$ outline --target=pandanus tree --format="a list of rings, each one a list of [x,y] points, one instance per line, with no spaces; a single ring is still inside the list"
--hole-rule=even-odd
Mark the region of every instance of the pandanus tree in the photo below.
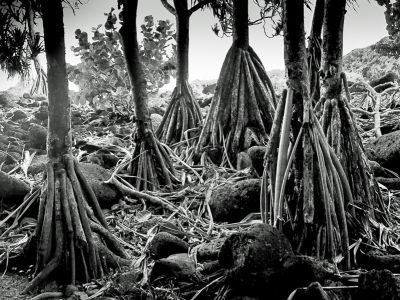
[[[283,15],[284,49],[286,72],[288,90],[284,92],[281,100],[277,107],[266,152],[261,197],[261,208],[263,221],[283,229],[290,239],[293,246],[298,252],[322,258],[327,258],[332,260],[340,254],[345,258],[344,265],[348,268],[350,264],[349,249],[349,242],[345,208],[347,203],[352,203],[352,196],[347,179],[343,174],[343,170],[337,157],[328,143],[318,119],[313,110],[310,92],[310,82],[307,55],[306,42],[304,36],[304,0],[284,0],[282,4]]]
[[[46,74],[40,64],[38,57],[44,50],[39,32],[35,32],[35,18],[38,13],[38,1],[28,0],[2,0],[0,3],[0,54],[0,67],[11,77],[18,74],[24,78],[30,74],[30,67],[29,60],[33,61],[37,75],[32,84],[31,93],[47,94]]]
[[[138,0],[127,0],[117,2],[123,6],[122,13],[122,24],[120,31],[126,64],[133,91],[133,97],[135,112],[136,131],[135,134],[135,147],[130,165],[130,172],[133,183],[137,189],[150,190],[162,187],[172,188],[173,184],[178,182],[170,156],[170,150],[160,143],[153,132],[148,106],[148,97],[146,89],[146,80],[144,74],[143,67],[140,61],[138,41],[137,38],[136,17]]]
[[[193,6],[189,8],[188,0],[173,0],[174,5],[172,5],[166,0],[161,0],[164,7],[175,16],[176,20],[177,61],[176,86],[172,94],[170,102],[156,133],[157,137],[163,142],[170,144],[175,143],[190,138],[189,131],[198,127],[203,119],[199,105],[195,99],[191,88],[188,82],[189,76],[189,38],[190,18],[192,14],[210,4],[214,0],[205,0],[195,1]]]
[[[72,151],[70,102],[68,98],[68,83],[66,71],[64,33],[62,0],[53,0],[41,2],[48,79],[49,103],[48,109],[49,113],[47,144],[48,161],[46,167],[46,179],[41,191],[36,229],[32,240],[36,245],[37,252],[34,278],[24,291],[29,292],[51,280],[55,279],[62,284],[69,284],[84,283],[95,278],[99,278],[112,269],[128,263],[127,256],[116,238],[108,231],[106,221],[97,199],[91,187],[84,176],[77,161],[73,156]],[[38,193],[34,193],[28,198],[33,199]]]
[[[342,86],[346,87],[346,79],[341,69],[343,34],[343,25],[346,1],[325,0],[324,9],[318,8],[318,2],[316,10],[323,11],[323,22],[318,21],[323,30],[321,73],[321,97],[316,97],[319,89],[318,78],[311,74],[315,68],[310,58],[307,65],[304,35],[304,4],[302,0],[297,1],[285,0],[283,4],[283,15],[286,71],[288,82],[288,92],[277,108],[270,140],[267,149],[263,179],[261,205],[264,221],[269,222],[276,226],[282,226],[284,219],[283,209],[286,208],[286,216],[291,226],[284,226],[284,229],[299,252],[311,255],[333,259],[339,254],[344,256],[343,267],[348,268],[350,264],[349,245],[351,237],[354,241],[362,237],[366,241],[372,241],[377,237],[373,235],[374,224],[387,224],[387,213],[378,188],[367,163],[347,99],[342,97]]]
[[[30,59],[33,61],[36,73],[36,77],[33,82],[30,92],[32,94],[42,94],[47,95],[47,75],[41,65],[38,57],[41,52],[43,52],[43,48],[40,36],[40,33],[35,30],[36,26],[35,25],[35,13],[36,9],[31,6],[34,6],[36,1],[26,0],[24,2],[26,7],[27,17],[26,16],[27,21],[29,36],[28,44],[30,51]]]
[[[321,98],[315,110],[321,115],[321,124],[328,141],[335,153],[339,158],[349,182],[354,201],[347,208],[349,213],[348,223],[355,238],[357,232],[362,233],[358,235],[374,241],[377,237],[380,225],[375,224],[388,225],[389,221],[386,206],[384,205],[380,189],[374,177],[369,165],[350,106],[350,95],[347,84],[346,76],[342,69],[344,20],[346,11],[346,0],[326,0],[325,7],[323,29],[322,58],[320,74],[321,84]],[[371,233],[375,231],[375,236]]]
[[[239,152],[244,150],[253,142],[260,144],[267,141],[275,110],[276,99],[271,82],[261,61],[255,52],[249,44],[249,31],[248,0],[234,0],[232,12],[233,22],[233,43],[227,54],[220,73],[215,93],[195,151],[204,158],[211,157],[210,153],[217,154],[217,161],[223,158],[222,163],[227,162],[233,165]]]

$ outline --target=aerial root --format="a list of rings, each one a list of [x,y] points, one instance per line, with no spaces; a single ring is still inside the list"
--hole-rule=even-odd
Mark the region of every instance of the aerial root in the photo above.
[[[261,213],[264,222],[270,222],[273,226],[281,227],[285,216],[291,223],[294,231],[293,242],[298,252],[319,257],[333,259],[340,253],[344,256],[344,268],[350,268],[349,241],[345,208],[347,204],[353,202],[352,196],[347,178],[338,159],[326,140],[322,127],[313,111],[309,110],[308,122],[304,122],[291,148],[287,146],[290,132],[289,126],[291,119],[291,102],[292,92],[288,92],[286,97],[278,105],[266,153],[261,192]],[[294,206],[291,202],[292,192],[289,194],[286,186],[294,183],[289,183],[289,177],[295,173],[293,164],[299,145],[302,145],[302,165],[303,183],[302,204]],[[287,215],[282,214],[286,205]]]
[[[34,61],[35,68],[37,73],[37,77],[35,78],[32,86],[30,92],[31,95],[38,94],[46,95],[48,94],[47,87],[47,75],[46,73],[40,65],[40,64],[37,58],[35,58]]]
[[[351,191],[356,203],[365,203],[368,208],[376,208],[370,212],[372,217],[377,221],[387,225],[389,221],[388,213],[382,197],[377,183],[370,168],[355,121],[354,116],[350,107],[351,96],[349,91],[347,79],[345,73],[341,73],[342,84],[346,97],[337,99],[326,99],[325,101],[327,108],[321,117],[325,119],[326,126],[324,130],[329,142],[336,154],[340,159],[345,174],[349,179]],[[351,215],[355,218],[360,219],[356,216],[357,212],[353,204],[350,208]],[[365,212],[358,211],[362,214]]]
[[[175,184],[179,182],[179,180],[176,176],[176,172],[171,160],[172,151],[166,145],[162,143],[156,138],[151,130],[146,130],[144,139],[139,141],[136,145],[130,167],[131,183],[135,186],[137,190],[153,190],[161,188],[161,187],[172,188],[174,183]]]
[[[196,151],[198,153],[204,152],[208,148],[218,148],[224,144],[224,151],[220,152],[228,158],[233,163],[236,159],[237,153],[244,150],[249,146],[251,140],[261,143],[267,140],[269,132],[271,128],[275,111],[276,99],[271,82],[260,60],[251,48],[245,49],[240,48],[234,43],[226,57],[219,77],[214,97],[202,131],[199,140]]]
[[[182,82],[177,85],[173,91],[171,100],[161,122],[156,132],[156,136],[164,143],[168,145],[182,141],[191,141],[191,137],[188,130],[198,127],[201,124],[202,116],[199,104],[196,101],[191,88],[187,81]]]
[[[75,285],[78,280],[81,284],[92,279],[99,278],[113,269],[130,263],[124,250],[114,235],[108,231],[106,222],[95,195],[91,187],[83,176],[78,163],[71,155],[64,155],[64,163],[55,163],[48,161],[46,170],[47,175],[46,188],[42,189],[39,206],[38,221],[34,236],[38,242],[35,273],[34,278],[22,292],[26,293],[30,292],[46,283],[51,275],[56,275],[57,281],[67,284]]]

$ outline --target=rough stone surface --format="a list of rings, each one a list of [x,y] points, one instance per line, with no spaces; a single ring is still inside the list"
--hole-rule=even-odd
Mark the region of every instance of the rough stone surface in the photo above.
[[[16,102],[17,103],[19,99],[19,97],[10,93],[6,92],[0,92],[0,106],[7,107],[13,107],[17,106]]]
[[[35,118],[43,122],[43,121],[47,121],[48,117],[48,110],[46,106],[41,106],[38,111],[37,110],[34,114]]]
[[[149,252],[151,257],[155,259],[164,258],[169,256],[173,254],[182,253],[187,253],[189,248],[188,243],[173,235],[169,233],[165,232],[159,232],[153,238],[149,245]]]
[[[22,202],[23,198],[29,193],[30,189],[29,185],[23,181],[7,174],[1,171],[0,172],[0,191],[1,199],[6,202],[11,201],[14,203],[18,203]]]
[[[124,294],[129,292],[135,289],[136,288],[136,284],[143,278],[143,274],[141,270],[137,269],[136,269],[129,271],[119,274],[115,281],[117,283],[121,293]]]
[[[264,146],[251,146],[247,151],[248,154],[251,160],[252,165],[255,170],[258,174],[260,176],[262,175],[263,171],[264,158],[266,150],[266,147]]]
[[[7,158],[7,154],[2,152],[0,152],[0,164],[2,164]]]
[[[107,180],[111,177],[111,172],[105,169],[98,165],[89,163],[80,163],[81,169],[85,177],[91,185],[95,193],[102,208],[109,208],[114,204],[118,203],[119,199],[122,197],[119,191],[111,185],[103,182]]]
[[[214,94],[215,92],[215,88],[216,90],[217,83],[213,83],[215,84],[211,84],[204,87],[202,91],[203,94]]]
[[[260,206],[259,202],[260,196],[261,181],[258,179],[250,179],[248,180],[244,180],[234,183],[226,183],[214,189],[211,196],[210,205],[214,220],[218,222],[236,222],[240,221],[249,214],[255,212],[259,212]]]
[[[361,274],[359,278],[358,298],[356,299],[363,300],[391,300],[400,299],[400,282],[390,271],[386,270],[373,270],[366,273]]]
[[[44,127],[40,125],[32,123],[29,129],[29,142],[31,147],[33,148],[42,149],[46,149],[47,129]]]
[[[44,155],[35,155],[28,169],[28,173],[32,175],[35,175],[45,170],[45,168],[47,161],[47,155],[43,154]]]
[[[196,281],[199,279],[194,260],[185,253],[181,253],[179,254],[175,254],[168,257],[160,259],[155,262],[154,266],[150,275],[150,280],[153,281],[161,277],[165,277],[174,279],[180,282],[191,282]]]
[[[289,241],[285,235],[277,229],[269,225],[263,224],[257,224],[246,230],[233,234],[226,240],[221,249],[219,255],[219,262],[222,267],[226,269],[226,274],[231,286],[235,287],[235,289],[251,292],[253,294],[245,293],[251,296],[257,296],[260,291],[272,287],[276,282],[276,278],[283,268],[283,261],[294,254]]]
[[[87,162],[88,162],[102,166],[103,168],[110,169],[116,166],[119,160],[120,159],[116,156],[111,154],[105,153],[96,152],[89,154],[86,158]]]
[[[384,135],[365,145],[366,154],[370,160],[378,162],[381,166],[396,172],[399,173],[400,171],[400,130],[398,130]]]
[[[323,284],[328,280],[332,279],[336,271],[334,266],[326,261],[319,260],[313,257],[306,256],[300,255],[295,256],[290,256],[284,260],[283,265],[283,270],[279,277],[279,281],[285,283],[280,289],[282,294],[286,294],[287,295],[297,288],[306,286],[313,282],[319,282]]]
[[[15,111],[14,111],[11,118],[12,121],[17,121],[28,117],[27,113],[26,113],[23,111],[19,109]]]

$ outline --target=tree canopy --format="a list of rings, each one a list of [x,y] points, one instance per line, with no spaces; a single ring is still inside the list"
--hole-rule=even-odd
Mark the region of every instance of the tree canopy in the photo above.
[[[42,42],[40,40],[40,36],[35,34],[35,39],[30,39],[30,34],[28,25],[30,10],[34,14],[34,18],[39,15],[39,5],[38,1],[20,0],[1,0],[0,5],[0,68],[7,73],[10,78],[18,74],[22,76],[29,74],[29,58],[44,50]]]
[[[398,0],[390,1],[392,0],[377,0],[378,3],[386,8],[385,15],[387,26],[386,28],[388,32],[390,37],[393,39],[393,43],[385,44],[385,47],[380,47],[379,50],[382,54],[389,55],[399,57],[400,53],[400,1]]]

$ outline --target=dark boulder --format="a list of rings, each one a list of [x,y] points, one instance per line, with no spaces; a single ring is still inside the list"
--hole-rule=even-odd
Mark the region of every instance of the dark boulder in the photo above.
[[[138,283],[142,280],[143,276],[143,272],[138,269],[134,269],[117,275],[115,281],[118,285],[118,289],[122,294],[134,292]]]
[[[24,119],[28,117],[27,112],[26,114],[23,110],[17,109],[19,110],[15,110],[12,114],[11,119],[13,121],[18,121],[22,119]]]
[[[169,233],[165,232],[158,232],[149,244],[148,250],[151,258],[157,259],[164,258],[169,256],[173,254],[182,253],[187,253],[189,248],[188,243],[177,237]]]
[[[215,92],[215,88],[216,90],[217,83],[213,83],[215,84],[210,84],[205,86],[202,91],[203,94],[214,94]]]
[[[251,146],[247,151],[248,154],[251,160],[252,165],[254,169],[258,174],[260,176],[262,175],[264,167],[264,158],[266,151],[266,147],[264,146]]]
[[[260,195],[261,181],[258,179],[250,179],[232,183],[228,182],[214,189],[211,194],[210,205],[214,220],[218,222],[236,222],[240,221],[249,214],[255,212],[259,212],[260,208]]]
[[[337,278],[335,274],[336,268],[327,262],[311,257],[298,255],[294,255],[290,242],[284,234],[278,229],[266,224],[257,224],[245,230],[233,234],[227,238],[219,253],[219,263],[225,270],[228,285],[239,295],[244,295],[264,299],[270,299],[283,300],[287,299],[291,292],[300,287],[305,287],[314,282],[318,282],[324,285]]]
[[[393,171],[400,174],[400,130],[383,135],[380,137],[365,145],[366,153],[369,159],[378,163],[383,167]]]
[[[17,106],[17,104],[15,104],[19,101],[19,97],[8,92],[0,92],[0,106],[7,107],[9,108]]]
[[[29,193],[30,189],[29,185],[23,181],[7,174],[1,171],[0,172],[0,193],[2,201],[7,202],[12,201],[11,205],[12,204],[17,204],[21,203],[25,195]]]
[[[113,205],[117,203],[122,197],[121,193],[112,185],[104,182],[110,178],[112,173],[98,165],[89,163],[82,163],[80,164],[83,174],[88,182],[92,187],[94,192],[97,197],[101,207],[104,208],[109,208]]]
[[[178,282],[197,282],[199,279],[199,275],[196,269],[196,265],[194,261],[188,254],[184,253],[175,254],[168,257],[160,259],[156,261],[150,275],[150,281],[153,282],[161,277],[166,278],[174,279]]]
[[[217,260],[219,252],[222,246],[226,240],[228,238],[224,237],[219,237],[221,238],[215,238],[210,241],[201,244],[192,249],[191,252],[196,254],[196,257],[197,261]]]
[[[37,153],[33,158],[31,163],[29,166],[28,170],[28,174],[35,175],[45,170],[45,167],[48,159],[46,154],[37,155]]]
[[[199,102],[199,106],[202,108],[204,108],[211,105],[212,99],[212,97],[207,97],[205,98],[200,100]]]
[[[46,106],[40,106],[38,110],[34,113],[35,118],[43,122],[48,120],[48,110]]]
[[[29,140],[30,146],[31,148],[42,149],[46,149],[47,133],[47,129],[44,127],[40,125],[32,123],[30,127],[29,128]]]
[[[246,230],[233,234],[227,238],[220,251],[219,256],[219,262],[222,267],[226,269],[225,273],[231,286],[238,290],[246,291],[245,295],[254,296],[258,296],[260,292],[269,290],[276,284],[276,280],[283,269],[283,264],[286,259],[294,255],[289,241],[283,233],[277,229],[269,225],[263,224],[257,224]]]
[[[358,294],[356,299],[361,300],[395,300],[400,299],[400,280],[394,276],[394,274],[387,270],[373,270],[366,273],[361,274],[358,281],[359,285],[358,290]]]
[[[394,81],[398,80],[398,76],[396,73],[392,72],[388,72],[388,73],[379,78],[375,79],[370,82],[370,85],[375,88],[376,86],[387,83],[392,82],[396,82]]]

